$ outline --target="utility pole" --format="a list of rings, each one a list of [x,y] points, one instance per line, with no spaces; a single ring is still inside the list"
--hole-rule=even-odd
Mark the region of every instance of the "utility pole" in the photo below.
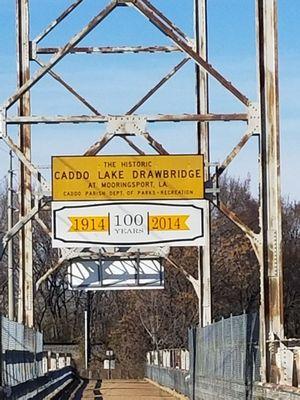
[[[15,287],[14,280],[14,269],[13,246],[13,239],[11,238],[7,244],[8,264],[8,315],[10,320],[15,320],[15,302],[14,291]],[[13,200],[13,192],[14,194],[13,185],[13,154],[10,150],[9,156],[10,158],[8,176],[8,193],[7,208],[8,228],[9,231],[13,226],[13,215],[14,211]]]
[[[211,303],[211,261],[210,238],[211,233],[210,224],[210,206],[207,200],[204,212],[204,228],[206,240],[205,246],[199,249],[199,266],[198,270],[199,288],[199,325],[203,326],[210,325],[212,316]],[[206,62],[208,57],[207,26],[207,0],[194,0],[194,14],[196,49],[197,52]],[[196,65],[196,104],[197,114],[209,114],[208,74],[204,69]],[[209,168],[210,157],[209,150],[209,127],[208,122],[197,122],[198,154],[204,154],[204,180],[208,182],[210,177]]]
[[[282,251],[281,200],[280,177],[280,152],[278,66],[278,37],[277,14],[277,0],[257,0],[258,53],[259,59],[259,79],[261,115],[261,174],[262,180],[261,195],[262,228],[263,250],[263,259],[261,265],[261,335],[260,342],[261,346],[262,376],[263,381],[277,383],[275,351],[273,352],[272,342],[284,339],[283,312],[283,274]]]
[[[30,220],[20,232],[20,260],[19,264],[20,268],[19,277],[19,300],[18,321],[25,324],[30,327],[33,327],[33,281],[32,238],[32,223]],[[30,53],[29,30],[29,7],[28,0],[16,0],[17,26],[18,82],[18,87],[22,87],[30,78]],[[20,218],[26,215],[30,212],[32,199],[31,188],[31,175],[29,170],[21,162],[20,171],[20,195],[19,199],[20,207]],[[31,159],[31,126],[28,124],[21,124],[19,128],[19,147],[24,156],[29,160]],[[26,91],[20,98],[19,105],[19,116],[23,117],[27,117],[31,115],[30,98],[30,92]]]

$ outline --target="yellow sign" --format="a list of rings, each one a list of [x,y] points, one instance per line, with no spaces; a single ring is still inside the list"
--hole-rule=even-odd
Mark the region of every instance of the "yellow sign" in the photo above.
[[[202,155],[158,155],[156,156],[65,156],[52,158],[52,191],[53,201],[111,200],[140,200],[145,199],[149,200],[162,199],[204,199],[204,168]]]
[[[85,217],[79,216],[70,216],[72,217],[68,217],[72,225],[71,226],[69,232],[108,232],[109,230],[109,217],[107,216],[83,216]]]
[[[109,232],[110,226],[110,216],[70,216],[68,218],[71,223],[71,228],[70,226],[69,232]],[[148,215],[148,231],[175,231],[190,230],[190,229],[186,222],[190,216],[188,215]],[[119,222],[120,220],[119,216],[117,216],[118,226],[120,226]],[[131,217],[129,213],[127,216]]]
[[[149,231],[170,231],[177,230],[175,231],[182,230],[190,230],[190,229],[186,222],[189,217],[189,215],[152,215],[154,216],[149,216]]]

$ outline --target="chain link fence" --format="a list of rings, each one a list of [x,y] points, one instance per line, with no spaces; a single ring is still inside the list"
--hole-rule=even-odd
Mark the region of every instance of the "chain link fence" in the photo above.
[[[147,353],[147,357],[146,376],[153,381],[160,383],[163,386],[173,389],[177,392],[188,396],[190,392],[189,375],[189,352],[184,349],[169,349],[167,350],[160,350]]]
[[[41,333],[9,319],[3,316],[0,316],[0,330],[1,366],[0,364],[1,372],[1,385],[11,387],[30,380],[34,379],[43,375],[43,335]]]
[[[189,330],[189,351],[188,362],[180,363],[179,361],[183,356],[186,361],[186,352],[173,356],[170,350],[163,350],[148,353],[146,372],[147,377],[161,384],[174,389],[194,400],[234,399],[239,400],[252,398],[254,383],[260,380],[259,356],[258,342],[259,338],[259,323],[257,314],[244,314],[239,316],[232,316],[227,319],[223,319],[203,328],[196,327]],[[178,361],[172,362],[173,359]]]
[[[251,398],[253,389],[254,382],[260,380],[259,362],[259,349],[258,345],[259,335],[259,327],[257,314],[245,314],[238,316],[232,316],[227,319],[223,319],[204,328],[194,328],[189,331],[189,345],[191,357],[191,398],[198,400],[204,399],[206,400],[218,398],[239,399],[246,399]]]

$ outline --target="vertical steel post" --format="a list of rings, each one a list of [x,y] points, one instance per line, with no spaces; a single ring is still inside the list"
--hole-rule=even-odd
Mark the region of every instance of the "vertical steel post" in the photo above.
[[[202,247],[198,247],[198,254],[197,252],[198,260],[198,291],[197,295],[198,299],[198,323],[199,327],[203,327],[203,308],[202,310],[203,302],[203,289],[202,284],[203,280],[202,271],[203,271],[202,264]]]
[[[257,0],[257,11],[259,66],[259,80],[261,115],[261,191],[263,250],[262,272],[263,276],[261,292],[263,325],[262,329],[262,342],[264,361],[262,367],[264,374],[263,379],[270,382],[277,382],[275,356],[269,350],[266,341],[284,337],[283,316],[283,286],[282,241],[281,212],[280,171],[279,101],[278,80],[278,39],[277,16],[277,0]]]
[[[111,380],[112,379],[111,366],[111,358],[109,358],[109,364],[108,375],[108,379]]]
[[[204,210],[205,216],[204,225],[204,229],[206,233],[206,242],[204,247],[200,251],[200,271],[199,277],[200,281],[200,296],[199,321],[201,321],[203,326],[210,324],[212,312],[211,307],[211,261],[210,238],[211,231],[210,226],[210,209],[208,201]],[[206,61],[208,57],[207,26],[207,0],[194,0],[195,44],[197,53]],[[198,114],[207,114],[209,109],[208,78],[207,72],[196,64],[196,105]],[[210,158],[209,151],[209,127],[208,122],[197,122],[198,149],[198,153],[204,155],[205,171],[205,181],[209,180],[209,162]]]
[[[263,251],[259,260],[260,272],[260,294],[259,317],[259,340],[260,362],[260,378],[263,383],[267,382],[267,365],[266,360],[267,356],[266,352],[267,344],[265,317],[265,271]],[[261,19],[261,6],[258,0],[256,0],[256,39],[257,55],[258,87],[258,94],[260,99],[261,91],[261,74],[260,70],[261,64],[261,56],[264,54],[262,49],[263,45],[261,34],[263,34],[261,31],[263,26]],[[259,187],[259,226],[260,232],[263,232],[263,189],[262,191],[263,183],[263,170],[262,139],[262,135],[260,135],[258,147]],[[261,115],[261,108],[260,113]]]
[[[15,320],[15,307],[14,286],[15,288],[14,281],[14,271],[13,248],[13,239],[11,238],[7,245],[8,267],[8,315],[10,320]],[[8,230],[12,229],[13,225],[13,215],[14,211],[13,204],[13,192],[14,194],[13,185],[13,154],[11,150],[9,154],[10,158],[8,176],[8,200],[7,204],[8,208],[7,210],[8,224]]]
[[[88,312],[86,309],[84,312],[84,330],[85,348],[85,368],[87,371],[88,367]]]
[[[84,312],[84,316],[85,336],[85,369],[87,370],[89,367],[91,350],[90,339],[90,293],[91,292],[87,291],[86,304],[86,309]]]
[[[18,318],[19,322],[26,323],[29,327],[33,327],[33,278],[32,255],[32,223],[30,220],[20,233],[20,250],[19,297],[19,307]],[[29,30],[29,7],[28,0],[16,0],[16,14],[18,69],[18,87],[20,87],[30,79],[30,53]],[[32,196],[31,189],[31,175],[28,169],[21,163],[20,170],[20,217],[28,214],[31,209]],[[27,159],[31,160],[31,126],[26,124],[19,127],[19,136],[20,148]],[[21,98],[19,102],[19,116],[30,116],[30,95],[28,90]]]

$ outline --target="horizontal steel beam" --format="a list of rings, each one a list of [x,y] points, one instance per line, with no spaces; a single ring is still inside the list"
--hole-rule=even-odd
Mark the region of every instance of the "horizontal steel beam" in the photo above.
[[[79,47],[75,47],[68,52],[71,54],[82,53],[91,54],[95,53],[106,54],[111,54],[134,53],[142,53],[144,52],[149,53],[164,52],[168,53],[173,52],[182,52],[182,50],[176,46],[166,46],[168,45],[162,46],[155,45],[151,46],[105,46],[97,47],[99,46]],[[59,47],[36,47],[36,54],[55,54],[61,50]]]
[[[71,123],[104,123],[108,122],[108,116],[104,115],[84,115],[62,116],[30,116],[26,117],[18,116],[6,117],[6,124],[39,124],[43,123],[48,124]],[[147,122],[186,122],[209,121],[248,121],[248,113],[220,114],[213,114],[164,114],[150,115],[146,116]],[[121,115],[116,117],[122,117]]]
[[[136,260],[137,256],[141,256],[141,253],[143,258],[151,258],[156,259],[161,258],[161,257],[160,253],[156,251],[148,252],[136,252],[138,251],[130,252],[131,251],[126,252],[122,252],[118,251],[119,252],[109,253],[105,251],[104,250],[101,254],[102,259],[113,259],[117,257],[118,258],[127,260],[130,258],[134,260]],[[99,252],[85,251],[84,251],[77,256],[81,259],[87,258],[88,260],[93,259],[99,261]]]

